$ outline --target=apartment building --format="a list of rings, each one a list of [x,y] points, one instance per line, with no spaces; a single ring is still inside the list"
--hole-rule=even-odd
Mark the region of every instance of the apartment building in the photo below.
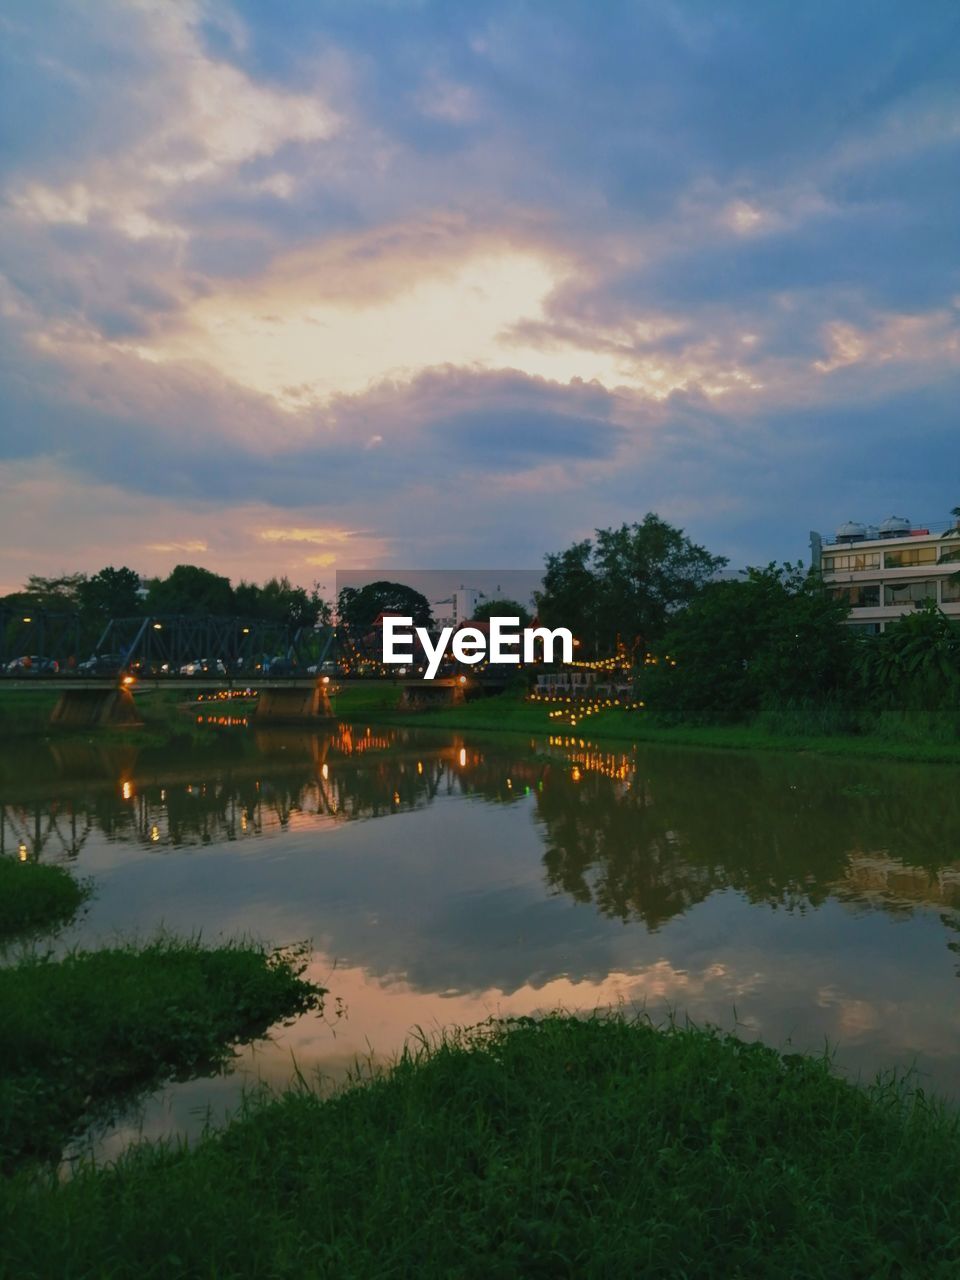
[[[877,633],[909,611],[930,600],[948,616],[960,621],[960,521],[938,523],[935,527],[915,526],[907,518],[891,516],[876,527],[852,521],[840,526],[833,537],[811,532],[811,564],[822,572],[824,582],[851,607],[848,624],[864,632]]]

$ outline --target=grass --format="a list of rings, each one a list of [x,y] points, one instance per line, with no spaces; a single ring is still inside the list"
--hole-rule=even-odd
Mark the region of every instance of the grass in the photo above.
[[[895,711],[863,713],[856,732],[829,710],[818,715],[815,708],[790,708],[766,709],[750,724],[704,725],[658,723],[645,711],[634,712],[612,709],[577,721],[576,735],[622,741],[703,748],[760,751],[810,752],[823,755],[895,759],[931,763],[960,764],[960,737],[957,730],[957,711],[938,713]],[[568,723],[548,717],[546,704],[529,702],[513,691],[452,706],[418,710],[400,706],[401,689],[391,682],[373,680],[345,687],[332,698],[333,714],[346,720],[457,730],[562,734],[571,731]],[[135,742],[141,746],[161,746],[170,742],[209,741],[210,727],[200,726],[182,712],[183,691],[159,690],[136,700],[145,723],[137,729],[96,729],[97,738]],[[48,719],[57,696],[47,691],[0,691],[0,737],[49,735]]]
[[[7,1169],[31,1158],[57,1158],[65,1142],[105,1107],[171,1075],[182,1077],[214,1071],[232,1054],[231,1044],[261,1036],[273,1022],[319,1006],[324,990],[301,979],[302,966],[295,956],[244,943],[207,950],[197,942],[162,939],[144,947],[126,946],[57,958],[33,954],[0,971],[0,1160]]]
[[[49,720],[59,696],[57,692],[43,689],[16,690],[2,689],[0,693],[0,738],[5,739],[26,734],[33,735],[50,731]]]
[[[416,711],[400,707],[390,691],[373,684],[370,701],[354,701],[365,689],[349,688],[337,696],[336,713],[347,720],[373,719],[398,726],[582,736],[639,743],[757,751],[802,751],[833,756],[885,758],[934,763],[960,763],[960,741],[951,718],[907,712],[880,712],[865,718],[860,732],[839,732],[826,717],[821,724],[813,717],[786,710],[781,714],[767,710],[755,723],[728,725],[670,725],[658,723],[645,711],[604,710],[599,714],[579,718],[575,728],[559,718],[549,719],[549,704],[529,702],[513,692],[479,699],[456,706]]]
[[[0,739],[46,736],[66,737],[71,736],[88,737],[92,731],[99,737],[123,738],[138,742],[157,739],[157,735],[189,732],[189,725],[179,708],[189,695],[182,690],[151,690],[136,697],[136,707],[144,722],[141,727],[105,727],[92,730],[87,727],[62,728],[50,725],[50,717],[60,696],[60,691],[41,688],[25,689],[0,688]],[[84,686],[78,681],[78,689]]]
[[[0,944],[13,937],[41,929],[51,929],[69,920],[89,895],[91,886],[75,879],[65,868],[16,860],[3,855],[0,859]]]
[[[956,1115],[890,1082],[863,1091],[834,1076],[828,1063],[692,1028],[654,1029],[641,1021],[555,1017],[493,1024],[405,1055],[389,1074],[369,1079],[326,1101],[304,1087],[273,1099],[254,1099],[231,1126],[189,1148],[149,1145],[133,1149],[113,1168],[84,1167],[68,1183],[15,1179],[6,1188],[0,1248],[9,1276],[93,1278],[219,1276],[252,1277],[581,1277],[897,1277],[954,1277],[960,1267],[960,1136]]]

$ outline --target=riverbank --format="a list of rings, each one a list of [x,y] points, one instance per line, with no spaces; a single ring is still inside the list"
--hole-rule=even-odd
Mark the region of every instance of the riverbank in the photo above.
[[[297,1277],[307,1274],[418,1276],[807,1275],[856,1277],[953,1276],[960,1265],[960,1136],[956,1114],[889,1082],[861,1090],[835,1076],[826,1062],[683,1026],[656,1030],[643,1022],[598,1017],[582,1020],[559,1016],[486,1025],[405,1054],[389,1073],[363,1079],[330,1100],[304,1086],[274,1098],[253,1099],[234,1123],[187,1149],[151,1144],[128,1152],[115,1167],[79,1169],[70,1181],[13,1179],[6,1188],[0,1253],[11,1277],[171,1277],[210,1274]]]
[[[334,716],[345,721],[379,723],[400,727],[584,737],[602,740],[719,750],[797,752],[831,756],[900,760],[917,763],[960,764],[960,739],[941,716],[891,711],[875,716],[864,732],[804,732],[802,718],[785,711],[781,729],[776,715],[768,712],[760,723],[739,725],[665,725],[655,723],[646,709],[605,708],[570,722],[569,715],[550,717],[551,705],[511,692],[436,709],[411,709],[400,706],[401,687],[390,682],[371,681],[367,684],[355,684],[335,694],[332,701]],[[241,720],[252,715],[255,703],[238,700],[191,703],[182,691],[157,690],[137,696],[137,705],[145,723],[137,728],[85,730],[55,730],[48,723],[57,695],[43,691],[0,691],[0,736],[26,740],[44,737],[90,737],[91,732],[104,741],[128,741],[143,746],[167,744],[173,739],[203,739],[220,718]]]
[[[667,726],[655,724],[644,709],[628,710],[607,707],[597,713],[579,716],[573,726],[568,716],[550,718],[551,704],[530,701],[512,692],[444,708],[415,710],[400,707],[398,690],[372,683],[370,687],[353,687],[338,694],[333,702],[336,716],[351,721],[369,720],[396,726],[548,735],[722,750],[801,752],[823,755],[902,760],[919,763],[960,764],[960,740],[943,740],[931,730],[931,721],[891,712],[879,719],[872,733],[804,733],[793,730],[778,732],[769,727],[772,716],[762,725],[694,726]]]
[[[151,690],[138,693],[136,700],[137,710],[144,724],[133,727],[72,728],[62,729],[51,725],[50,718],[60,695],[58,691],[41,688],[33,689],[0,689],[0,736],[4,739],[29,739],[47,736],[66,737],[88,737],[93,733],[106,739],[134,739],[139,742],[156,743],[167,740],[171,733],[190,735],[196,726],[196,721],[185,714],[184,704],[189,701],[189,692],[182,690]]]

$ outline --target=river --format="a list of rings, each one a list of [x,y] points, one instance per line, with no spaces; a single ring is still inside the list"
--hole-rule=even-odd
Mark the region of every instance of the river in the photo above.
[[[233,1072],[170,1085],[84,1140],[100,1155],[113,1155],[134,1137],[197,1133],[207,1115],[219,1120],[258,1078],[276,1086],[298,1071],[339,1083],[358,1057],[384,1061],[413,1036],[498,1015],[619,1006],[710,1022],[782,1048],[830,1051],[850,1079],[914,1067],[925,1087],[960,1098],[960,1016],[957,1003],[960,926],[960,790],[953,768],[803,756],[638,747],[577,737],[471,734],[340,724],[325,733],[261,732],[225,723],[165,747],[50,739],[0,752],[0,844],[4,853],[69,864],[96,883],[94,898],[78,920],[47,945],[90,947],[167,930],[208,940],[249,934],[278,945],[310,941],[309,975],[330,989],[323,1017],[311,1015],[240,1051]]]

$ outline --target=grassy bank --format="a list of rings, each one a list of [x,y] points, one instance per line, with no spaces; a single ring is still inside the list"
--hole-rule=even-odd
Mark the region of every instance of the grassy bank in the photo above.
[[[99,1110],[171,1075],[186,1076],[213,1070],[231,1056],[231,1043],[260,1037],[273,1022],[319,1005],[323,990],[302,980],[296,958],[242,943],[209,950],[192,941],[162,940],[142,948],[131,946],[75,954],[56,960],[48,956],[30,956],[0,971],[0,1160],[8,1169],[28,1157],[56,1158],[66,1141]]]
[[[873,717],[862,732],[818,732],[816,723],[787,712],[781,717],[769,712],[756,724],[715,726],[657,725],[645,710],[627,711],[614,708],[579,718],[572,728],[568,719],[549,718],[550,705],[527,701],[520,695],[508,693],[445,708],[412,711],[399,706],[399,693],[374,683],[369,689],[362,686],[347,689],[336,697],[335,712],[346,720],[376,719],[382,722],[412,727],[585,736],[601,739],[717,749],[803,751],[827,755],[885,758],[923,762],[960,764],[960,740],[936,717],[889,712]]]
[[[715,749],[809,752],[825,755],[880,758],[919,762],[960,764],[960,738],[955,727],[957,713],[934,714],[889,711],[865,716],[857,732],[830,724],[831,717],[799,714],[795,710],[767,711],[752,724],[712,725],[658,724],[646,710],[603,709],[599,714],[579,717],[574,727],[567,718],[549,718],[549,704],[531,702],[512,692],[442,708],[415,711],[400,706],[401,689],[389,682],[372,681],[347,687],[333,697],[333,714],[348,721],[455,730],[584,735],[599,739]],[[158,690],[137,698],[137,707],[146,722],[139,728],[55,731],[47,723],[57,695],[40,691],[0,691],[0,737],[29,739],[56,734],[132,742],[142,747],[209,741],[210,726],[196,724],[197,714],[252,714],[251,705],[198,704],[187,716],[183,710],[185,692]]]
[[[238,1121],[189,1150],[153,1146],[131,1151],[115,1168],[82,1170],[68,1184],[14,1182],[7,1187],[1,1255],[17,1280],[29,1277],[334,1276],[338,1277],[699,1276],[948,1277],[960,1267],[960,1138],[956,1116],[890,1085],[862,1091],[836,1078],[823,1062],[692,1029],[659,1030],[617,1019],[576,1020],[558,1016],[455,1035],[437,1047],[404,1057],[392,1072],[324,1101],[306,1089],[251,1103]]]
[[[89,886],[76,880],[64,867],[19,861],[7,856],[0,857],[0,944],[14,937],[42,929],[50,929],[69,920],[89,894]]]
[[[6,739],[23,735],[34,735],[50,731],[49,721],[59,695],[54,691],[39,688],[26,690],[0,689],[0,737]]]
[[[31,689],[17,689],[1,688],[0,693],[0,738],[4,739],[50,735],[65,736],[89,736],[91,732],[112,737],[131,735],[138,741],[160,740],[171,732],[189,733],[190,723],[180,710],[181,704],[189,699],[190,693],[184,690],[150,690],[137,695],[136,706],[145,724],[134,729],[112,728],[57,728],[50,725],[50,718],[60,695],[58,691],[41,688]]]

